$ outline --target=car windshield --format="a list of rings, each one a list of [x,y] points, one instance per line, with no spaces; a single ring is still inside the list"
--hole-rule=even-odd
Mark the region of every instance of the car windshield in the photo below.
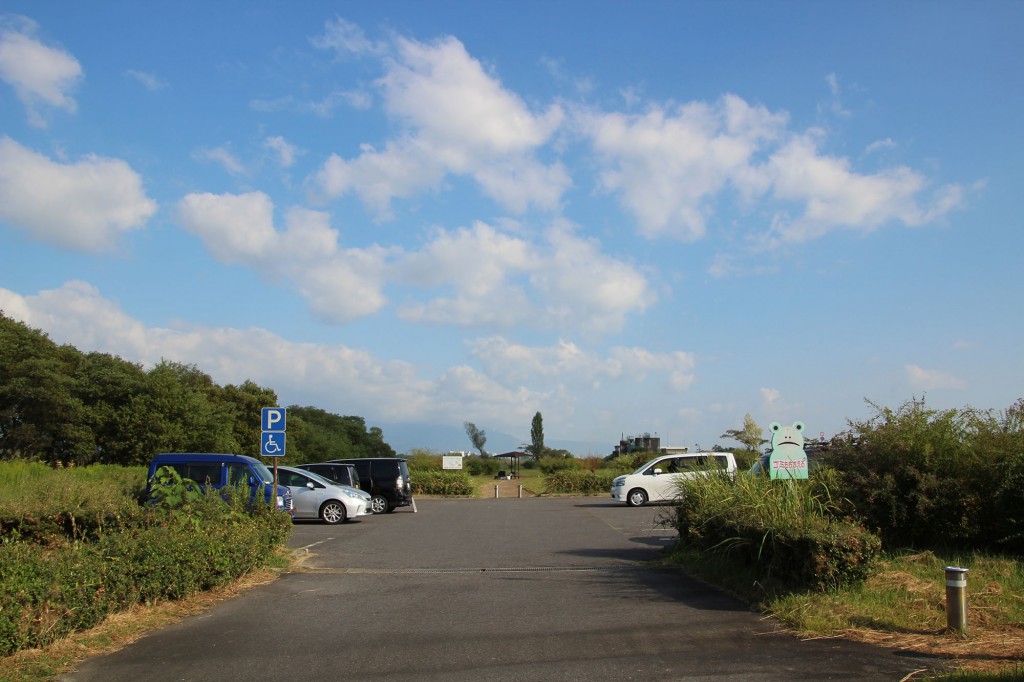
[[[253,467],[257,472],[265,484],[272,484],[274,479],[273,475],[265,465],[257,460],[253,463]]]

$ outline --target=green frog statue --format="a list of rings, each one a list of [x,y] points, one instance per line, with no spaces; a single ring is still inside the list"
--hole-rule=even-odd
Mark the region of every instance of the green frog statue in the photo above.
[[[769,474],[772,479],[808,479],[808,468],[807,457],[804,449],[803,422],[797,421],[791,426],[783,426],[777,422],[772,422],[769,427],[772,434],[771,443],[772,447],[768,465]]]

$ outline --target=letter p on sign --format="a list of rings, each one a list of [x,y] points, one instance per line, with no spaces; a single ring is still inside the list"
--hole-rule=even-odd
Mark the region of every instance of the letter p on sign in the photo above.
[[[286,409],[277,407],[263,407],[261,413],[262,431],[286,431]]]

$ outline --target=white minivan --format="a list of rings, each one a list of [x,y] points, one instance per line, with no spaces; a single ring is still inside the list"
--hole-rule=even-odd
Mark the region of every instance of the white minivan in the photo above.
[[[699,452],[697,453],[681,453],[661,455],[649,461],[630,474],[619,476],[613,479],[611,490],[612,498],[617,501],[624,502],[630,506],[642,506],[648,502],[671,501],[679,496],[678,483],[683,479],[706,474],[712,471],[719,470],[731,476],[735,475],[737,467],[733,452]]]

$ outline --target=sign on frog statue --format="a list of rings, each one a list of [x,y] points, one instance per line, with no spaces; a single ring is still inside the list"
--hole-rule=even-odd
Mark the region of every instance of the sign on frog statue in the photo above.
[[[771,444],[772,448],[769,463],[769,471],[771,479],[808,479],[808,467],[806,454],[804,450],[803,422],[797,421],[791,426],[783,426],[777,422],[772,422],[769,427],[772,434]]]

